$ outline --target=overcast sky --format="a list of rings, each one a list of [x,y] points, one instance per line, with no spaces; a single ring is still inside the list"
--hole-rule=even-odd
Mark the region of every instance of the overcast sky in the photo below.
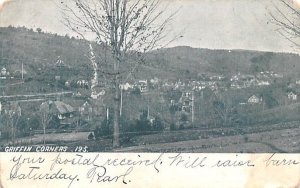
[[[298,50],[282,36],[276,32],[277,26],[269,23],[270,19],[269,11],[274,6],[270,0],[171,0],[164,0],[172,3],[170,7],[173,10],[181,7],[179,12],[176,16],[171,26],[173,31],[176,33],[183,31],[183,38],[172,43],[171,46],[176,46],[180,45],[204,48],[219,49],[245,49],[267,51],[279,51],[300,53]],[[35,28],[39,27],[46,31],[54,33],[58,33],[63,35],[70,32],[61,23],[60,11],[58,7],[60,0],[11,0],[10,3],[5,4],[0,13],[0,27],[11,25],[16,26],[23,26]]]

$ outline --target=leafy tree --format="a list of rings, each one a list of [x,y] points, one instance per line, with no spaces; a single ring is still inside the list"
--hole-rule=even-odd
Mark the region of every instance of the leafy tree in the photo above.
[[[180,121],[181,120],[183,122],[189,121],[188,120],[188,116],[184,113],[182,114],[181,115]]]
[[[140,116],[140,119],[137,121],[136,126],[136,131],[143,133],[143,132],[147,132],[151,131],[151,125],[149,120],[148,119],[148,114],[147,110],[144,110]]]
[[[60,125],[60,121],[58,117],[56,116],[52,116],[50,120],[49,121],[48,125],[46,125],[46,128],[55,129],[59,128]]]
[[[184,129],[185,126],[188,120],[188,118],[187,114],[183,113],[184,114],[181,114],[180,120],[180,124],[179,129]]]
[[[162,120],[160,117],[155,117],[154,122],[153,120],[153,124],[152,127],[153,125],[153,130],[156,131],[163,131],[164,127]]]
[[[176,130],[176,128],[175,124],[172,123],[170,126],[170,130],[172,131]]]
[[[39,34],[40,32],[41,34],[42,30],[41,28],[37,28],[36,30]]]
[[[91,133],[88,135],[88,140],[93,140],[94,139],[94,135],[95,134]]]
[[[40,126],[40,122],[39,118],[38,118],[34,116],[32,118],[31,116],[28,120],[28,126],[34,130],[39,128]]]
[[[24,116],[20,116],[19,120],[18,121],[16,126],[19,131],[24,132],[28,129],[27,125],[27,121],[25,117]]]
[[[112,118],[107,119],[105,118],[102,122],[100,126],[97,126],[94,132],[95,139],[97,140],[101,138],[102,137],[106,137],[106,138],[111,136],[112,132],[110,126],[111,128],[112,122]]]
[[[141,95],[141,91],[140,90],[138,87],[135,87],[131,92],[132,94],[137,95]]]

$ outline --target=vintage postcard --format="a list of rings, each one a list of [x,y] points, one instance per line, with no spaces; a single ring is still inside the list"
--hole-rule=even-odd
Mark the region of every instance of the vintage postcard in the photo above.
[[[294,187],[300,187],[300,0],[82,0],[0,0],[0,188],[23,187],[129,187]]]

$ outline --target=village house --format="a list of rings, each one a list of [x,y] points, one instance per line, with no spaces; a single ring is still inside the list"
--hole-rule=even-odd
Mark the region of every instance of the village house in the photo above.
[[[102,91],[97,92],[97,90],[93,90],[91,93],[91,97],[92,99],[96,99],[100,98],[100,97],[105,95],[105,90],[100,90]]]
[[[55,101],[53,104],[52,109],[52,113],[56,115],[57,115],[58,119],[62,120],[68,118],[73,117],[75,112],[75,110],[72,106],[61,101]]]
[[[297,99],[297,94],[296,94],[293,92],[289,92],[287,95],[288,99],[294,101],[298,100]]]
[[[243,84],[240,82],[236,80],[235,80],[231,83],[230,87],[233,89],[239,89],[243,88]]]
[[[179,79],[176,83],[175,81],[174,88],[174,90],[182,90],[187,89],[185,87],[185,83],[180,81]]]
[[[64,62],[61,60],[60,56],[58,56],[56,63],[55,62],[56,67],[65,67],[66,66]]]
[[[82,88],[88,89],[89,88],[89,84],[88,81],[84,80],[79,80],[76,82],[77,86],[77,87]]]
[[[138,85],[139,88],[141,93],[144,93],[148,91],[148,81],[146,80],[139,80]]]
[[[153,85],[158,85],[160,80],[156,77],[152,79],[151,78],[150,83]]]
[[[3,76],[7,75],[7,73],[6,68],[2,68],[1,71],[1,76]]]
[[[240,73],[236,74],[238,75],[233,75],[230,79],[231,82],[238,81],[239,81]]]
[[[8,72],[6,68],[2,68],[0,74],[0,79],[6,79],[10,76],[10,72]]]
[[[173,100],[170,100],[170,105],[172,106],[176,105],[176,104],[175,100],[171,99]]]
[[[262,102],[262,98],[257,97],[256,95],[252,95],[248,100],[248,103],[251,104],[258,104]]]
[[[192,111],[193,100],[193,96],[192,92],[188,91],[189,92],[185,91],[187,92],[182,92],[182,95],[180,99],[179,100],[180,110],[184,112],[188,112],[188,113]]]
[[[120,89],[124,90],[122,91],[127,91],[131,89],[133,89],[134,86],[131,84],[127,82],[124,84],[120,84]]]
[[[269,86],[270,84],[270,82],[265,80],[259,80],[258,82],[258,86]]]
[[[40,106],[40,110],[45,112],[52,116],[52,117],[56,117],[59,121],[59,125],[62,126],[71,125],[71,124],[76,121],[74,120],[76,111],[72,106],[61,101],[46,101],[48,102],[43,102]]]
[[[65,84],[66,87],[70,87],[71,86],[69,81],[66,81]]]
[[[87,100],[84,104],[79,107],[79,111],[82,118],[84,118],[89,121],[90,120],[91,120],[93,112],[93,108],[91,104],[90,104]]]

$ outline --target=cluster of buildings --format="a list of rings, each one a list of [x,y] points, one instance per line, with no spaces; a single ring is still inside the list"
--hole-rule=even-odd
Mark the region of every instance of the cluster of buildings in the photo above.
[[[127,82],[119,86],[125,91],[136,88],[139,88],[142,93],[149,91],[149,88],[159,89],[163,91],[172,91],[170,90],[179,91],[184,91],[191,90],[196,92],[208,88],[213,91],[219,90],[236,89],[240,89],[252,87],[266,86],[270,86],[274,81],[274,79],[282,78],[283,75],[275,73],[271,71],[267,71],[265,72],[261,72],[256,75],[244,74],[239,73],[232,76],[228,79],[222,75],[206,77],[200,80],[188,80],[184,81],[180,80],[164,80],[155,78],[148,80],[139,80],[132,83]],[[227,81],[229,81],[229,89],[228,86]],[[300,85],[300,81],[298,81],[299,86]]]
[[[167,82],[162,83],[161,88],[166,91],[170,90],[181,91],[189,90],[196,91],[200,91],[206,88],[209,88],[214,91],[218,89],[219,87],[219,85],[217,81],[204,81],[190,80],[186,82],[181,82],[183,81],[179,80],[174,82],[170,81],[165,81]]]
[[[264,72],[261,72],[256,75],[243,74],[239,73],[235,75],[233,75],[230,79],[230,83],[231,81],[230,87],[233,89],[239,89],[252,87],[263,86],[268,86],[272,84],[274,79],[281,78],[283,77],[283,75],[268,71]]]
[[[141,93],[145,93],[149,91],[150,85],[153,82],[146,80],[140,80],[136,81],[132,83],[127,82],[123,84],[120,84],[120,89],[122,89],[124,91],[133,91],[134,89],[138,89]]]
[[[3,66],[0,70],[0,79],[9,79],[22,78],[22,80],[27,73],[28,72],[24,69],[23,64],[22,64],[20,68],[16,68],[11,70],[13,71],[9,71],[8,68],[4,67]]]
[[[183,92],[182,92],[179,98],[174,98],[170,100],[170,102],[169,106],[174,108],[172,109],[178,111],[179,111],[187,113],[192,113],[194,109],[195,100],[194,93],[193,91],[185,91]]]
[[[185,91],[189,90],[196,91],[200,91],[204,89],[205,88],[209,88],[214,91],[220,88],[220,83],[219,85],[217,81],[199,81],[195,80],[183,81],[179,80],[175,81],[167,80],[161,80],[157,78],[153,78],[155,79],[145,80],[140,80],[132,82],[133,83],[127,82],[125,83],[120,85],[120,88],[125,91],[130,91],[135,89],[139,89],[141,93],[145,93],[151,90],[151,89],[165,91]]]

